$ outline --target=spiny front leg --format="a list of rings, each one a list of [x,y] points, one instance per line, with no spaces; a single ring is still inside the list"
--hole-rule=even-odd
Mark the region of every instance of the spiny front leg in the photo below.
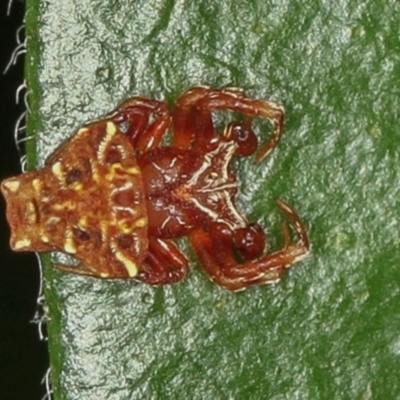
[[[203,268],[213,281],[226,289],[234,291],[244,289],[249,286],[277,282],[287,268],[306,257],[310,250],[310,246],[307,233],[303,223],[295,211],[282,201],[278,200],[277,204],[280,209],[292,223],[295,231],[299,239],[296,243],[287,243],[288,238],[285,236],[285,245],[282,249],[270,254],[265,255],[253,260],[246,260],[241,263],[237,262],[235,255],[235,248],[233,240],[229,241],[227,236],[211,234],[201,229],[197,230],[190,235],[190,239],[195,252]]]
[[[214,89],[206,87],[195,87],[184,94],[178,99],[173,115],[174,137],[174,146],[182,148],[189,148],[193,143],[198,147],[208,150],[207,146],[213,141],[213,131],[211,115],[212,110],[228,110],[246,115],[244,122],[235,122],[228,125],[223,134],[226,138],[235,140],[238,145],[237,155],[250,155],[257,149],[257,139],[251,127],[251,119],[256,116],[272,121],[275,126],[271,138],[262,146],[257,155],[257,160],[261,161],[269,155],[276,146],[281,138],[284,120],[284,108],[270,101],[250,99],[239,90],[235,89]]]

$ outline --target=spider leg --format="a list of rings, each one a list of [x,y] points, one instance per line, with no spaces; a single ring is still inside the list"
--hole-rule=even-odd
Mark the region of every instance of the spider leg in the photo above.
[[[91,268],[81,263],[75,266],[62,264],[58,263],[53,264],[53,266],[56,269],[62,272],[94,277],[101,278],[107,278],[108,274],[106,273],[102,274],[99,270],[95,268]]]
[[[136,278],[148,284],[157,285],[175,283],[183,280],[187,275],[189,264],[187,259],[180,251],[173,241],[169,240],[162,240],[158,238],[149,238],[149,253],[144,263],[144,266]]]
[[[299,239],[296,243],[286,243],[288,239],[284,237],[285,243],[283,248],[275,252],[261,256],[255,259],[238,262],[235,256],[235,246],[233,242],[229,242],[226,236],[216,235],[201,229],[194,231],[190,236],[190,240],[196,254],[204,270],[214,282],[229,290],[235,291],[244,289],[249,286],[254,285],[272,283],[280,279],[286,268],[303,259],[308,255],[310,247],[309,242],[305,228],[300,218],[295,211],[282,201],[278,200],[277,204],[280,209],[292,223],[295,231]]]
[[[182,281],[186,277],[189,267],[189,263],[185,256],[180,251],[173,241],[169,240],[162,240],[154,237],[149,239],[149,253],[145,261],[138,274],[135,278],[148,284],[157,285],[174,283]],[[75,266],[71,266],[57,263],[53,267],[63,272],[100,278],[116,277],[115,274],[105,270],[103,272],[97,268],[92,268],[81,263]]]
[[[174,137],[173,142],[174,147],[185,149],[191,148],[195,140],[196,146],[209,151],[208,145],[210,145],[215,137],[214,127],[212,121],[211,110],[197,107],[197,103],[206,96],[210,89],[206,87],[196,87],[189,90],[178,98],[172,117]]]
[[[235,140],[239,146],[237,155],[248,155],[253,153],[257,146],[257,139],[251,128],[251,121],[253,117],[259,117],[267,119],[274,123],[274,130],[269,140],[260,149],[256,157],[257,161],[261,161],[267,157],[276,146],[281,138],[284,120],[284,109],[279,105],[269,101],[250,99],[237,89],[215,89],[204,87],[196,87],[183,94],[178,100],[173,115],[174,137],[174,146],[182,148],[189,148],[195,140],[197,147],[204,147],[213,140],[213,132],[211,114],[212,110],[227,110],[244,114],[247,118],[242,122],[235,122],[228,125],[223,134],[226,138]],[[198,130],[199,121],[203,121],[205,129]]]
[[[115,113],[110,116],[113,121],[121,126],[125,123],[127,124],[127,130],[126,134],[130,137],[133,145],[140,154],[159,145],[163,136],[167,131],[170,125],[171,118],[169,109],[165,102],[138,97],[133,97],[122,104]]]

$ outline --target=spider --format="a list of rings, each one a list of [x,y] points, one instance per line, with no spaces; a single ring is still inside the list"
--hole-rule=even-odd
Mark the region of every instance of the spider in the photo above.
[[[297,236],[297,241],[291,241],[288,224],[283,225],[284,244],[281,250],[266,254],[266,237],[259,224],[247,220],[236,208],[237,181],[230,164],[233,156],[248,156],[255,153],[258,163],[266,158],[276,146],[281,136],[284,118],[284,108],[271,102],[251,99],[238,89],[216,89],[198,86],[188,90],[178,99],[172,113],[164,102],[135,96],[126,101],[114,112],[101,119],[89,122],[50,156],[41,170],[29,172],[3,181],[1,188],[7,203],[7,218],[11,227],[11,247],[17,251],[62,251],[75,257],[78,262],[76,266],[54,264],[57,269],[66,272],[108,279],[135,279],[152,285],[171,284],[182,280],[187,276],[189,261],[173,241],[186,235],[205,273],[217,284],[231,291],[244,289],[249,286],[277,282],[287,268],[306,257],[310,248],[307,232],[299,216],[291,207],[281,200],[276,201],[277,206],[290,222]],[[275,124],[272,136],[259,150],[256,136],[251,126],[253,117],[265,118]],[[244,115],[242,120],[229,123],[221,134],[216,134],[212,120],[213,110],[227,110]],[[172,124],[172,143],[168,146],[161,146],[162,139]]]

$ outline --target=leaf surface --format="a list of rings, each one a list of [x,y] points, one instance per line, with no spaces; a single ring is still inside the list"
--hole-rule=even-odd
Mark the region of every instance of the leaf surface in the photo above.
[[[54,399],[140,399],[149,398],[238,399],[244,398],[293,399],[348,399],[397,398],[400,394],[399,366],[400,348],[400,264],[399,213],[400,185],[399,152],[400,46],[399,3],[395,1],[334,2],[324,1],[195,1],[66,0],[61,1],[29,0],[27,6],[28,61],[26,71],[31,109],[28,130],[36,135],[36,147],[28,149],[31,166],[36,152],[39,167],[54,149],[86,122],[114,109],[123,99],[137,95],[167,100],[171,106],[181,93],[196,84],[244,88],[249,96],[281,102],[288,113],[284,136],[277,150],[263,165],[241,159],[234,163],[242,189],[237,203],[243,212],[266,228],[271,248],[282,246],[279,227],[282,219],[273,203],[280,197],[296,208],[308,226],[312,245],[312,257],[292,268],[279,285],[259,287],[231,294],[210,283],[187,248],[193,262],[189,278],[181,284],[156,288],[130,281],[111,282],[58,273],[50,268],[47,258],[45,269],[46,295],[51,320],[48,326]],[[269,126],[257,124],[261,141],[268,137]]]

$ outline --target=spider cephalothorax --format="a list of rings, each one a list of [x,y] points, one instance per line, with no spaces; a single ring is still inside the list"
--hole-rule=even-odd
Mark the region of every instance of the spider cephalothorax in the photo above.
[[[102,278],[135,278],[151,284],[173,283],[181,280],[187,275],[188,261],[175,244],[174,239],[187,235],[201,264],[212,280],[229,290],[238,290],[254,284],[270,283],[278,280],[286,268],[305,257],[310,250],[306,232],[298,215],[285,202],[277,201],[279,208],[292,222],[299,239],[295,244],[290,242],[287,226],[284,230],[285,243],[282,250],[264,256],[265,236],[259,224],[249,222],[235,207],[237,183],[230,165],[232,157],[253,154],[257,148],[257,139],[251,128],[251,118],[258,116],[275,122],[275,129],[270,140],[257,152],[257,160],[261,161],[273,150],[281,136],[284,116],[283,109],[272,102],[249,99],[239,90],[218,90],[197,86],[180,97],[172,114],[164,102],[137,97],[124,102],[117,111],[82,128],[49,158],[44,168],[2,181],[2,190],[7,202],[7,217],[12,230],[11,247],[19,251],[60,251],[73,255],[79,262],[78,266],[55,265],[59,270]],[[215,109],[236,111],[245,115],[244,121],[230,123],[221,135],[215,135],[211,114]],[[161,139],[172,124],[173,140],[171,146],[160,146]]]

